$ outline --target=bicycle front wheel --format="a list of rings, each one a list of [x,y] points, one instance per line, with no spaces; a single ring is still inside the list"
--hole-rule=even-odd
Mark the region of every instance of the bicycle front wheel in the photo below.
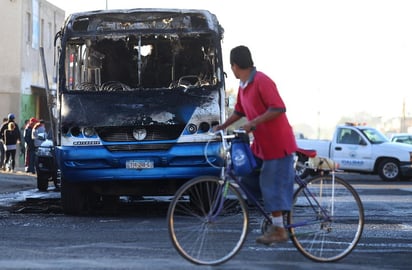
[[[300,252],[309,259],[320,262],[330,262],[340,260],[349,254],[356,246],[361,237],[364,224],[364,210],[360,197],[352,186],[344,180],[335,176],[328,175],[326,176],[318,176],[307,181],[307,185],[299,187],[294,194],[294,203],[292,209],[287,218],[289,232],[293,243]]]
[[[241,248],[246,238],[248,230],[248,212],[246,204],[236,187],[216,177],[210,176],[198,177],[184,184],[176,193],[169,207],[167,216],[169,235],[174,246],[180,255],[191,262],[196,264],[207,265],[218,265],[232,258]]]

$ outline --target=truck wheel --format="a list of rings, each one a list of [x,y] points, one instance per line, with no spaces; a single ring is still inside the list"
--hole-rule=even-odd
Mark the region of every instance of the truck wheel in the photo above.
[[[384,159],[379,163],[378,168],[378,173],[380,177],[383,181],[395,181],[399,179],[400,177],[400,171],[399,164],[396,160],[390,159]]]
[[[49,178],[48,175],[38,174],[37,177],[37,187],[39,191],[47,191],[48,187]]]

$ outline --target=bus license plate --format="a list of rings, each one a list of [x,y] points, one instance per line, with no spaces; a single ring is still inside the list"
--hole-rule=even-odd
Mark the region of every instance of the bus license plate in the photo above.
[[[154,162],[149,160],[130,160],[126,161],[126,168],[129,169],[147,169],[154,168]]]

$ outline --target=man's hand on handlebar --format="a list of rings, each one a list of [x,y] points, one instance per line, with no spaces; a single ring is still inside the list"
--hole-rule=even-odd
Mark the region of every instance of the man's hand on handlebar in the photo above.
[[[218,125],[213,127],[213,131],[216,132],[220,130],[224,130],[225,129],[223,125]]]
[[[240,130],[243,130],[247,132],[245,133],[250,133],[250,132],[255,130],[256,129],[255,124],[254,126],[251,122],[247,122],[246,124],[241,127],[240,126]],[[214,127],[213,126],[213,131],[216,132],[222,130],[226,129],[225,128],[224,125],[218,125]]]
[[[249,133],[255,130],[256,128],[256,126],[250,122],[248,122],[242,126],[242,130],[243,129],[248,133]]]

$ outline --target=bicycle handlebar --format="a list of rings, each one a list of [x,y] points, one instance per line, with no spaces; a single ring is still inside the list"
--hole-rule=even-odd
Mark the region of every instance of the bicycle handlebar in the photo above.
[[[222,140],[224,150],[226,151],[229,149],[229,145],[228,140],[230,140],[237,137],[240,134],[246,134],[246,130],[242,129],[235,129],[237,130],[233,130],[233,134],[229,134],[225,135],[224,132],[224,130],[219,130],[213,133],[214,136],[217,136],[221,138]]]
[[[222,143],[222,150],[226,153],[229,151],[230,147],[229,141],[232,139],[236,138],[240,134],[246,134],[246,131],[242,129],[237,129],[233,131],[233,134],[229,134],[225,135],[224,130],[219,130],[214,132],[210,132],[209,134],[211,138],[210,139],[207,143],[204,149],[204,153],[206,160],[210,166],[215,167],[215,165],[211,164],[213,163],[209,161],[207,153],[207,148],[210,142],[215,138],[220,138]]]
[[[223,139],[230,139],[234,138],[239,134],[246,134],[246,130],[242,129],[235,129],[237,130],[233,130],[233,134],[229,134],[225,135],[224,132],[224,130],[219,130],[213,133],[213,135],[218,136],[219,136]]]

